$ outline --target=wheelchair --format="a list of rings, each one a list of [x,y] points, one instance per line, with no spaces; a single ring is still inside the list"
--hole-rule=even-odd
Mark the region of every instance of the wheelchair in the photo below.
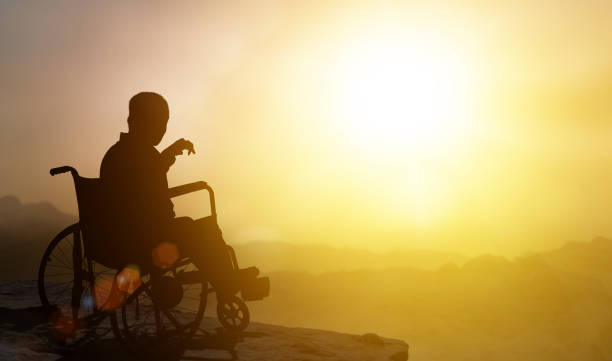
[[[168,266],[160,267],[153,265],[142,269],[119,260],[116,250],[109,250],[106,242],[99,237],[102,213],[99,206],[104,199],[100,178],[82,178],[74,168],[67,166],[50,169],[51,175],[71,172],[74,182],[77,199],[79,222],[66,227],[50,243],[44,253],[38,270],[38,292],[43,307],[50,311],[55,333],[60,337],[75,343],[82,339],[109,317],[114,337],[134,356],[141,359],[154,359],[183,354],[187,342],[200,330],[209,295],[215,292],[217,297],[216,316],[222,327],[217,330],[237,334],[244,330],[250,322],[250,313],[245,301],[260,300],[269,295],[269,281],[267,277],[258,277],[256,290],[243,289],[233,295],[220,295],[211,284],[205,273],[187,256],[179,255],[175,249],[175,257]],[[216,209],[213,189],[206,182],[200,181],[168,189],[169,196],[173,197],[201,190],[207,190],[209,194],[212,220],[216,223]],[[239,269],[235,253],[231,246],[227,247],[234,269]],[[168,242],[170,249],[162,252],[162,258],[167,252],[172,256],[173,250]]]

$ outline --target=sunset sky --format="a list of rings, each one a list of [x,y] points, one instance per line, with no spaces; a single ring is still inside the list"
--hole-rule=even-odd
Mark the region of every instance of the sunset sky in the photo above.
[[[194,142],[197,154],[180,157],[167,176],[171,185],[206,179],[217,191],[221,226],[228,241],[277,240],[304,243],[312,242],[371,249],[418,248],[460,252],[469,255],[485,252],[511,256],[560,246],[569,240],[586,241],[597,235],[612,236],[612,1],[461,1],[436,2],[424,1],[337,1],[150,2],[0,1],[0,170],[0,195],[13,194],[27,202],[50,201],[64,212],[77,213],[73,187],[68,176],[50,178],[48,171],[53,166],[72,165],[84,176],[97,177],[102,156],[126,128],[128,98],[141,90],[160,92],[170,103],[170,122],[160,150],[181,136]],[[206,194],[188,195],[174,201],[177,214],[198,217],[207,214]]]

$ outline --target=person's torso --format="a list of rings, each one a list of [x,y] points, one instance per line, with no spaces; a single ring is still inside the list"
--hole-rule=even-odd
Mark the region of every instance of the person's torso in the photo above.
[[[110,223],[115,227],[123,228],[128,227],[140,231],[153,228],[173,217],[173,208],[167,192],[168,186],[166,175],[167,169],[162,160],[159,152],[153,146],[144,146],[131,139],[128,134],[122,134],[120,140],[109,149],[103,159],[100,170],[100,176],[105,193],[107,214]]]

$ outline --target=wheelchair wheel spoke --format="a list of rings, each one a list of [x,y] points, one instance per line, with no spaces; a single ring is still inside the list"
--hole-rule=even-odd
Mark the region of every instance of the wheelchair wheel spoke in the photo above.
[[[68,263],[63,259],[59,257],[53,257],[55,258],[50,258],[47,264],[47,267],[60,267],[68,269],[73,269],[72,262]],[[53,262],[53,264],[50,264],[50,262]]]
[[[141,296],[143,292],[148,294],[150,292],[148,291],[150,284],[150,282],[145,282],[134,292],[124,301],[124,305],[129,305],[136,299]]]
[[[57,276],[65,278],[65,277],[62,276],[73,276],[73,273],[71,272],[65,272],[61,273],[58,273],[48,274],[49,277],[55,277]]]
[[[160,311],[156,306],[154,311],[155,317],[156,330],[158,338],[161,334],[162,330],[161,316]]]
[[[183,325],[179,322],[176,319],[169,310],[162,310],[163,314],[168,318],[178,331],[184,329],[185,325]]]
[[[50,271],[51,272],[46,272],[46,275],[52,275],[53,273],[53,272],[60,273],[68,273],[72,274],[74,273],[72,269],[72,268],[65,267],[63,266],[49,265],[49,267],[52,268],[52,269],[52,273],[50,268]]]
[[[217,316],[222,325],[228,329],[236,331],[241,331],[246,328],[250,320],[250,316],[245,302],[236,296],[232,296],[228,298],[219,300],[217,307]]]
[[[60,288],[59,290],[55,290],[50,294],[55,295],[61,294],[67,291],[72,288],[72,283],[68,283]]]
[[[68,270],[72,270],[73,269],[72,266],[69,266],[63,263],[59,264],[56,264],[59,262],[57,262],[54,264],[47,263],[46,267],[50,267],[62,269]],[[50,262],[52,261],[51,259]]]
[[[57,259],[61,260],[61,264],[62,263],[68,267],[72,268],[72,257],[67,256],[63,249],[62,245],[58,245],[57,250],[61,253],[62,257],[60,259],[59,254],[56,259]]]
[[[207,283],[203,281],[198,269],[193,265],[189,259],[182,259],[172,267],[158,274],[147,274],[148,279],[142,279],[143,283],[133,294],[129,295],[118,314],[118,329],[127,346],[137,353],[145,353],[152,358],[165,354],[174,354],[180,350],[188,339],[198,330],[205,311],[207,292]]]

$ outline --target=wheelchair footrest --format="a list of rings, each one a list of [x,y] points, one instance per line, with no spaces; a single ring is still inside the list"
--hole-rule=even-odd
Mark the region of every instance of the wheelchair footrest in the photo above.
[[[260,300],[268,296],[270,291],[270,282],[268,277],[258,277],[244,285],[241,291],[242,299],[248,301]]]

